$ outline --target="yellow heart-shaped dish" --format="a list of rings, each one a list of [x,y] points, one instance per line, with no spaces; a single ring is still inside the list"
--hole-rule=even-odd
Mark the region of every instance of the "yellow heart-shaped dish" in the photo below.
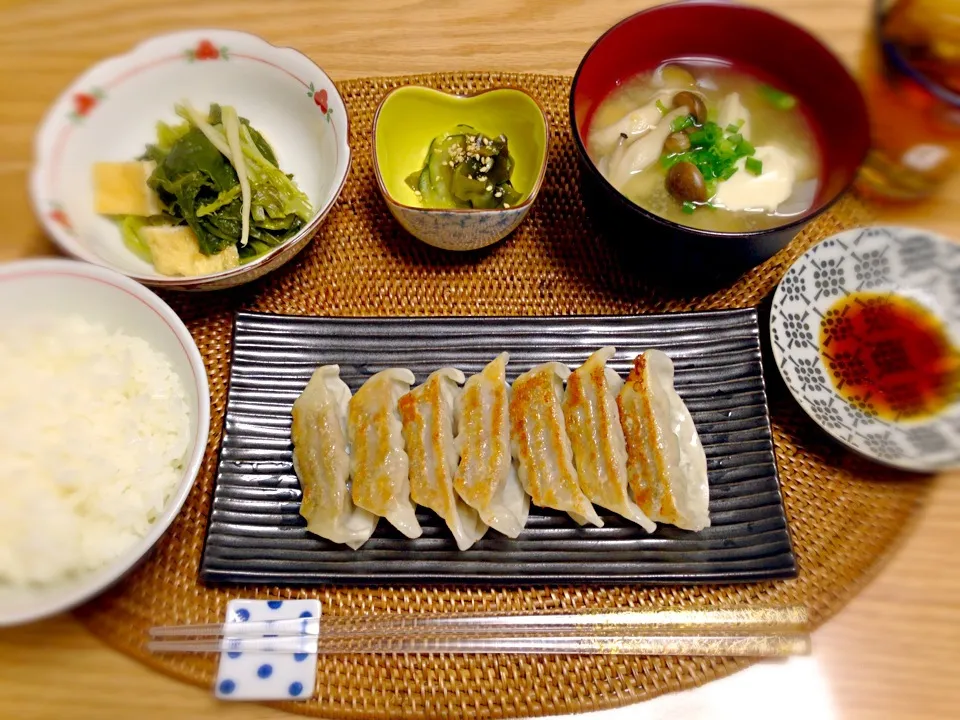
[[[416,197],[405,181],[408,176],[421,168],[431,141],[436,137],[452,131],[457,125],[466,124],[491,137],[503,134],[509,139],[511,153],[516,163],[512,178],[514,186],[521,194],[525,203],[539,188],[546,162],[548,131],[546,117],[537,102],[525,92],[511,88],[499,88],[471,96],[452,95],[423,86],[405,86],[390,93],[381,104],[374,125],[374,149],[378,175],[383,186],[393,200],[405,205],[420,207]]]

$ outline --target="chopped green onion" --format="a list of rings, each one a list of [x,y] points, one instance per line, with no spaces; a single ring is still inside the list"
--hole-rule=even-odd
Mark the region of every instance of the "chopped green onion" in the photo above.
[[[721,180],[727,180],[731,177],[737,172],[738,168],[735,166],[731,166],[726,168],[720,176]]]
[[[668,109],[660,99],[657,99],[656,104],[657,109],[661,112],[662,115],[666,115],[669,112]]]
[[[689,137],[691,144],[695,146],[704,146],[716,144],[722,139],[722,129],[714,122],[708,121],[698,130],[690,134]]]
[[[698,168],[702,167],[701,174],[706,181],[714,180],[718,177],[717,172],[716,166],[706,163],[701,164]]]
[[[787,93],[767,85],[761,85],[759,91],[762,97],[775,108],[781,110],[791,110],[796,106],[797,102],[795,97]]]
[[[745,123],[744,119],[738,119],[733,123],[729,124],[726,128],[727,132],[732,133],[738,133]]]
[[[693,214],[696,209],[696,205],[689,201],[685,201],[682,206],[682,211],[686,214]]]
[[[686,115],[686,116],[675,118],[671,124],[671,131],[675,133],[683,130],[686,128],[694,125],[695,121],[692,115]]]
[[[752,157],[747,157],[745,164],[745,169],[754,175],[759,176],[762,172],[762,162],[756,158]]]
[[[694,129],[688,136],[692,147],[687,152],[668,154],[664,154],[660,159],[660,165],[667,171],[679,162],[689,162],[698,168],[706,184],[708,199],[716,194],[718,182],[731,178],[738,170],[738,160],[752,156],[756,152],[755,148],[738,130],[745,123],[741,120],[724,128],[709,119],[699,127],[693,122]],[[685,122],[681,126],[681,121],[687,121],[688,117],[673,120],[671,129],[675,131],[679,128],[689,125]],[[751,162],[750,168],[758,167]]]
[[[668,170],[678,163],[683,161],[696,163],[692,158],[690,153],[677,153],[668,155],[664,155],[661,159],[661,165],[664,169]]]
[[[729,139],[720,139],[715,146],[718,155],[725,161],[735,156],[736,150],[736,144]]]

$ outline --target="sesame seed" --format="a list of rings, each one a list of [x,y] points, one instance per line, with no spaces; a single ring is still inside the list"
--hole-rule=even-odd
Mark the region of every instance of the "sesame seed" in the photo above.
[[[505,209],[509,209],[510,207],[509,203],[504,202],[503,205],[503,206]]]
[[[491,185],[487,185],[486,188],[486,192],[492,192],[493,190],[493,186]]]

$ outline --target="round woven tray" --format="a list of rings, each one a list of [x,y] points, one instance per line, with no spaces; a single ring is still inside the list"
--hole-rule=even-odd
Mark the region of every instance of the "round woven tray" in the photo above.
[[[324,589],[301,590],[264,587],[208,589],[197,582],[221,436],[230,360],[233,313],[239,309],[306,315],[495,315],[618,314],[757,306],[771,292],[789,264],[820,238],[869,220],[864,207],[848,196],[795,239],[790,247],[725,290],[700,298],[664,298],[648,290],[617,258],[591,224],[579,200],[577,164],[566,117],[569,78],[532,75],[459,73],[348,81],[339,85],[350,112],[354,166],[341,198],[309,248],[285,268],[253,286],[221,294],[167,298],[187,322],[205,359],[212,397],[211,437],[202,471],[180,515],[150,557],[120,585],[76,613],[83,623],[112,646],[184,681],[211,687],[217,666],[215,656],[147,654],[144,647],[149,626],[222,621],[229,597],[320,598],[326,614],[504,609],[515,610],[686,606],[713,607],[755,602],[804,604],[815,627],[841,608],[875,572],[904,531],[930,486],[925,480],[881,468],[851,455],[830,441],[787,396],[776,373],[767,373],[777,458],[799,571],[798,579],[747,585],[649,588],[623,587]],[[390,217],[374,183],[371,156],[371,123],[379,101],[392,87],[420,83],[464,94],[499,85],[519,86],[533,93],[547,110],[553,131],[547,178],[535,208],[516,233],[503,243],[466,255],[435,250],[408,236]],[[747,666],[749,661],[726,658],[492,655],[488,656],[368,656],[324,657],[319,664],[317,696],[309,702],[277,704],[290,711],[332,718],[518,717],[588,711],[640,701],[670,691],[696,686]]]

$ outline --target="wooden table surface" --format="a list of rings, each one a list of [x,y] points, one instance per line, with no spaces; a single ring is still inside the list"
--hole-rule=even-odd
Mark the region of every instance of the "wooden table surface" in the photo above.
[[[191,27],[227,27],[258,33],[272,42],[297,47],[315,60],[336,80],[362,76],[450,70],[488,69],[571,74],[593,40],[619,19],[652,3],[639,0],[514,0],[506,3],[408,0],[231,2],[227,0],[167,0],[149,3],[135,0],[0,0],[0,216],[5,221],[0,241],[0,261],[55,252],[30,211],[26,190],[34,130],[45,109],[75,76],[99,59],[124,51],[152,34]],[[663,699],[603,717],[733,717],[730,696],[784,687],[778,701],[794,709],[821,708],[806,718],[948,718],[960,714],[960,550],[960,472],[940,477],[917,527],[886,568],[852,603],[815,635],[812,661],[754,668],[736,677],[684,694],[683,705]],[[107,648],[68,615],[26,627],[0,631],[0,718],[278,718],[284,715],[265,706],[218,704],[209,692],[172,681]],[[853,69],[857,66],[870,0],[768,0],[767,4],[824,39]],[[884,218],[960,236],[960,205],[946,201],[960,192],[960,179],[935,199],[923,205],[884,211]],[[784,714],[777,705],[735,714],[739,719]],[[818,681],[813,685],[799,676],[810,672],[811,664]],[[668,707],[684,707],[686,712],[665,712]]]

